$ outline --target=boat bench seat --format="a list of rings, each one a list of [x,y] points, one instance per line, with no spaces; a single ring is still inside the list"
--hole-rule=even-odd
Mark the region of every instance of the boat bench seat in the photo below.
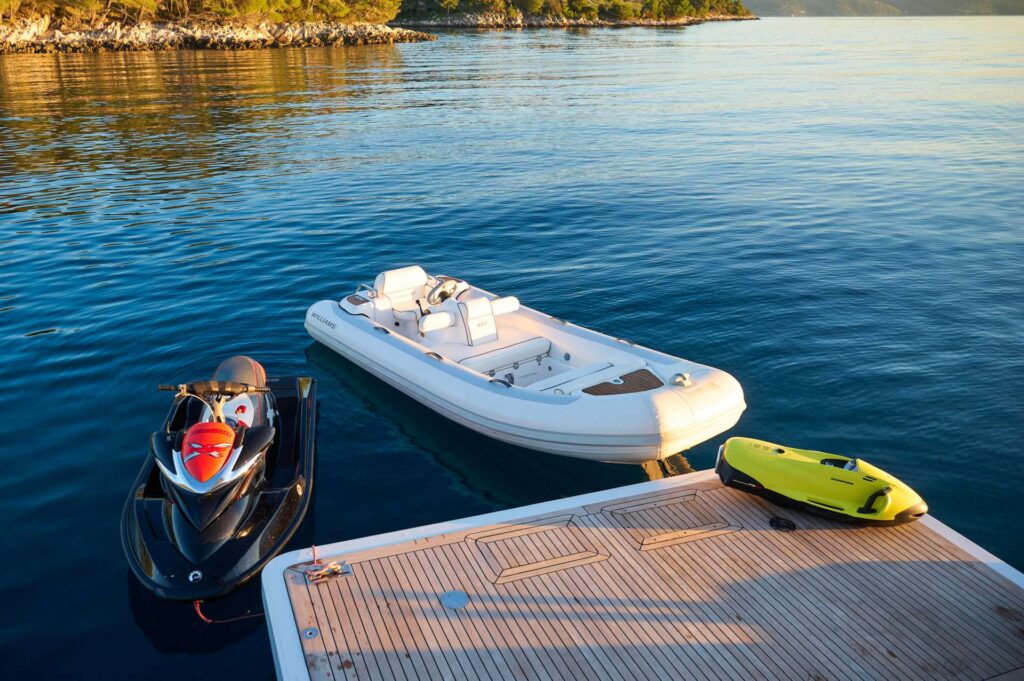
[[[460,364],[470,369],[483,373],[511,366],[517,363],[535,360],[539,357],[546,356],[550,350],[550,341],[540,337],[525,338],[509,345],[473,355],[460,360]],[[494,343],[500,343],[500,339],[494,342],[475,347],[482,349]]]
[[[568,371],[559,373],[539,381],[533,383],[526,387],[529,389],[541,392],[551,390],[555,388],[560,388],[565,385],[590,375],[606,369],[613,365],[609,362],[598,362]],[[562,392],[566,392],[563,388]]]
[[[579,390],[614,379],[646,366],[642,360],[613,363],[607,362],[599,362],[555,375],[529,385],[528,389],[544,392],[553,392],[567,395]]]

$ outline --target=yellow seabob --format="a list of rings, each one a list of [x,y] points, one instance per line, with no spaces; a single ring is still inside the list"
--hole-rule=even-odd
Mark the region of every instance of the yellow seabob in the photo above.
[[[729,439],[719,450],[716,471],[725,485],[756,494],[781,505],[799,508],[834,519],[868,524],[891,525],[914,521],[927,513],[927,505],[914,490],[890,474],[862,460],[823,452],[797,449],[749,438],[735,437]]]

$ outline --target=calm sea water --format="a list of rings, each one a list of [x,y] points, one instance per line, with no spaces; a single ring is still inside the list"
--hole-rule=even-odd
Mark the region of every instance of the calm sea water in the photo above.
[[[323,543],[605,488],[712,463],[717,438],[660,468],[598,464],[515,450],[456,427],[311,342],[301,326],[305,307],[322,297],[339,297],[384,268],[418,262],[608,333],[726,369],[742,380],[750,408],[732,433],[863,456],[917,487],[939,518],[1024,569],[1021,441],[1024,434],[1024,18],[991,19],[779,19],[685,29],[449,33],[433,44],[347,49],[0,57],[0,390],[7,397],[0,425],[0,603],[0,646],[7,675],[131,678],[270,677],[271,657],[263,621],[213,627],[199,624],[188,606],[159,604],[135,587],[121,553],[118,525],[122,504],[169,400],[154,385],[205,376],[227,354],[249,352],[276,374],[312,374],[320,381],[319,479],[301,543]],[[258,584],[206,609],[224,617],[259,608]]]

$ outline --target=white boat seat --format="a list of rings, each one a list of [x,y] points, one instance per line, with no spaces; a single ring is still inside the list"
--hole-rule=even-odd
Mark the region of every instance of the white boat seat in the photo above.
[[[532,337],[513,344],[470,356],[463,359],[458,363],[466,367],[482,373],[505,368],[515,364],[530,361],[535,361],[539,358],[547,355],[550,350],[550,342],[547,338]]]
[[[539,381],[533,383],[526,387],[529,389],[541,392],[550,390],[578,380],[582,378],[606,369],[612,366],[611,362],[598,362],[564,372],[558,373]]]
[[[490,300],[483,298],[474,298],[459,303],[459,308],[465,328],[469,345],[478,345],[497,340],[497,329]]]
[[[425,334],[430,332],[448,328],[455,325],[457,321],[456,317],[453,313],[447,312],[435,312],[422,316],[419,321],[418,328],[421,334]]]
[[[408,323],[416,324],[420,316],[416,309],[395,309],[392,311],[396,320]]]
[[[374,282],[374,287],[378,298],[387,298],[390,302],[390,307],[394,310],[417,309],[416,301],[424,297],[428,278],[426,272],[418,264],[406,267],[386,271],[378,274]]]
[[[542,386],[539,390],[549,392],[568,395],[585,388],[615,379],[619,377],[647,366],[645,362],[640,360],[613,363],[598,363],[576,370],[568,372],[545,379],[544,383],[549,383],[546,387]],[[564,378],[569,378],[559,383],[553,383],[553,379]],[[538,382],[528,387],[533,388],[542,382]],[[588,369],[587,373],[578,373],[583,369]]]
[[[495,317],[517,311],[520,305],[517,298],[510,296],[492,300],[478,298],[455,304],[454,309],[458,309],[458,317],[454,312],[436,311],[421,317],[418,323],[418,330],[422,335],[451,327],[461,320],[466,331],[467,344],[475,346],[498,340],[498,336]]]
[[[517,297],[513,296],[506,296],[490,300],[492,313],[496,317],[513,312],[519,311],[520,303]]]
[[[466,358],[492,351],[512,346],[537,337],[535,333],[527,332],[516,327],[510,326],[501,328],[499,338],[486,344],[471,346],[466,344],[461,323],[456,323],[461,341],[442,341],[434,334],[427,334],[424,339],[424,345],[429,348],[454,362],[459,363]],[[426,316],[432,316],[436,313]]]

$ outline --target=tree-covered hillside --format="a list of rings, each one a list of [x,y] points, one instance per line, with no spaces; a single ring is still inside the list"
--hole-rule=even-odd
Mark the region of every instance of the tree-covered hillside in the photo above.
[[[1024,14],[1024,0],[745,0],[751,11],[760,16],[873,16],[925,15],[979,15],[1002,14]]]
[[[745,16],[750,14],[741,0],[404,0],[401,12],[403,17],[412,18],[419,16],[441,15],[459,13],[521,13],[527,15],[544,15],[574,19],[589,19],[626,20],[637,19],[660,20],[717,15]]]
[[[65,21],[90,23],[102,19],[134,21],[157,19],[176,19],[192,17],[207,19],[259,19],[292,21],[309,20],[381,23],[391,20],[398,12],[402,0],[0,0],[0,21],[10,21],[16,16],[29,17],[47,15]]]
[[[52,16],[64,25],[95,24],[110,20],[131,23],[147,20],[194,19],[237,22],[274,21],[318,21],[384,23],[394,19],[400,10],[405,17],[462,13],[485,13],[511,15],[542,15],[572,19],[643,20],[663,20],[720,15],[746,16],[750,14],[741,0],[0,0],[0,22],[42,16]]]
[[[713,15],[749,15],[741,0],[0,0],[0,21],[10,21],[17,17],[52,16],[63,22],[91,24],[104,20],[134,21],[190,18],[247,21],[265,20],[282,21],[325,20],[329,21],[382,23],[392,20],[401,9],[404,16],[462,13],[491,13],[547,15],[572,19],[594,19],[625,20],[637,19],[660,20]]]

